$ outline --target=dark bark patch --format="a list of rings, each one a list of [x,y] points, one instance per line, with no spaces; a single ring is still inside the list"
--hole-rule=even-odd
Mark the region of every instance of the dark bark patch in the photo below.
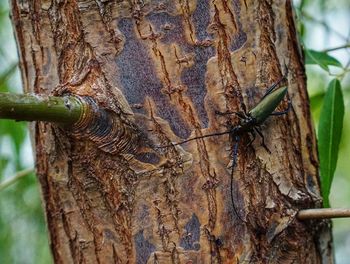
[[[195,107],[203,126],[207,126],[208,122],[208,118],[204,106],[204,98],[206,94],[206,85],[205,78],[207,67],[206,63],[211,57],[215,55],[213,46],[192,45],[194,43],[188,43],[186,39],[181,16],[173,16],[164,12],[157,13],[147,16],[155,27],[158,33],[163,30],[164,34],[160,40],[162,43],[171,45],[176,43],[184,54],[194,54],[194,59],[195,63],[190,67],[183,67],[181,74],[181,81],[187,88],[186,93],[191,99]],[[198,39],[197,40],[199,44],[204,41],[211,41],[212,35],[207,33],[205,30],[209,24],[210,15],[208,9],[206,13],[207,20],[200,30],[196,31]],[[198,5],[196,10],[193,15],[193,21],[203,18],[203,13],[200,17],[202,6]],[[169,24],[173,26],[172,30],[164,30],[164,25]]]
[[[119,29],[126,38],[125,44],[123,49],[120,53],[116,60],[119,70],[120,86],[129,104],[143,104],[144,98],[148,96],[154,99],[159,110],[159,115],[168,121],[174,132],[180,137],[187,138],[190,132],[178,112],[169,106],[168,96],[160,92],[163,86],[155,71],[155,66],[148,52],[148,47],[139,40],[135,33],[133,21],[128,18],[124,18],[119,21],[118,26]]]
[[[143,230],[141,230],[134,236],[134,240],[136,252],[136,262],[139,264],[143,263],[147,263],[147,261],[152,253],[156,250],[156,247],[151,243],[147,240],[145,239]]]
[[[200,223],[198,218],[196,214],[192,214],[192,216],[190,220],[186,223],[185,227],[184,227],[186,231],[183,235],[180,242],[180,246],[186,250],[194,250],[198,251],[200,248],[199,240],[200,238]]]

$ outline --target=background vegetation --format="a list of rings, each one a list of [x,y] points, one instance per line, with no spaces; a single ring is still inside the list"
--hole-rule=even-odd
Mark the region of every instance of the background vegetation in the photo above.
[[[6,264],[9,263],[52,263],[51,259],[46,228],[41,202],[38,181],[32,172],[5,189],[0,190],[0,263]],[[34,167],[31,147],[28,130],[28,124],[24,122],[17,122],[10,120],[0,120],[0,182],[11,178],[15,173],[24,169]],[[9,16],[9,11],[8,2],[4,0],[0,0],[0,92],[13,92],[22,93],[21,84],[18,66],[18,61],[16,47],[12,27]]]
[[[306,65],[308,81],[308,90],[310,97],[312,115],[317,131],[318,128],[323,101],[327,87],[332,79],[336,78],[340,81],[344,99],[345,110],[344,115],[343,130],[339,148],[338,161],[330,193],[330,203],[331,207],[338,207],[349,208],[350,206],[350,139],[350,49],[350,2],[347,0],[331,1],[321,0],[304,0],[294,2],[298,19],[299,31],[305,49],[311,49],[324,52],[336,59],[341,63],[342,67],[329,66],[327,70],[319,65]],[[350,219],[333,219],[333,229],[336,263],[341,264],[349,263],[350,254],[349,250],[350,246]]]
[[[340,142],[339,157],[330,194],[330,203],[332,207],[350,207],[350,161],[350,78],[348,73],[350,69],[350,2],[346,0],[331,1],[319,0],[299,1],[295,1],[300,36],[306,50],[316,50],[324,53],[317,54],[316,62],[312,60],[316,54],[311,52],[311,56],[308,56],[308,63],[313,63],[307,66],[308,85],[314,122],[317,129],[325,93],[331,80],[335,78],[339,79],[343,93],[345,105],[345,113],[342,136]],[[0,190],[0,263],[52,263],[49,249],[47,235],[40,197],[40,191],[38,183],[33,173],[29,173],[10,186]],[[0,120],[0,183],[9,179],[19,171],[34,167],[27,123],[4,120]],[[9,17],[8,4],[6,0],[0,0],[0,92],[21,92],[21,85],[17,61],[17,55],[13,32]],[[334,235],[336,258],[338,264],[347,263],[350,256],[350,228],[350,219],[335,219],[334,224]],[[336,59],[338,63],[323,60],[327,55]]]

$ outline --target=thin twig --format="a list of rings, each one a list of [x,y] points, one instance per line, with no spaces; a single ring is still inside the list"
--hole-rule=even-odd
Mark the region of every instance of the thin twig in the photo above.
[[[350,43],[346,43],[346,44],[336,47],[327,49],[324,49],[323,52],[327,52],[336,51],[336,50],[350,48]]]
[[[298,220],[316,219],[331,218],[335,218],[350,217],[350,209],[332,208],[320,208],[316,209],[310,209],[300,210],[297,215]]]
[[[0,184],[0,191],[1,191],[19,180],[24,177],[33,172],[34,172],[34,168],[29,168],[25,169],[16,173],[15,175],[6,180],[1,183]]]

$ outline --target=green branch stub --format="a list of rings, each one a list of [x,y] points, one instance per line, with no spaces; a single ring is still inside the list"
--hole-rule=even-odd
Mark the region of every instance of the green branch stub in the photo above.
[[[77,122],[83,113],[83,102],[79,97],[71,96],[56,97],[54,96],[43,96],[28,94],[23,94],[1,93],[0,96],[0,118],[5,119],[13,119],[19,121],[44,121],[56,123],[62,126],[70,126]]]

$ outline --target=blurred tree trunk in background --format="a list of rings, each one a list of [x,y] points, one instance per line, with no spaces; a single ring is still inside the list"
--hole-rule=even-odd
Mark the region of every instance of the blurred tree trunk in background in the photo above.
[[[288,1],[165,0],[161,1],[24,1],[12,0],[12,18],[18,45],[23,83],[25,92],[61,95],[66,93],[91,97],[121,121],[121,130],[118,141],[100,144],[85,137],[83,131],[66,131],[47,123],[38,122],[33,126],[32,137],[35,142],[37,171],[41,185],[53,255],[55,263],[332,263],[330,227],[328,222],[300,222],[294,216],[300,208],[321,207],[318,178],[318,161],[314,131],[311,123],[303,60],[293,19],[292,3]],[[239,150],[238,164],[233,176],[235,204],[239,217],[234,213],[230,193],[230,167],[232,144],[227,135],[192,141],[180,146],[157,149],[154,145],[165,145],[192,137],[225,130],[239,121],[233,115],[216,115],[217,111],[236,111],[253,108],[269,86],[278,81],[285,72],[285,65],[289,68],[288,89],[293,105],[287,116],[269,118],[262,128],[270,154],[260,145],[260,138],[247,148],[248,136],[242,138]],[[281,109],[288,104],[284,100]]]

